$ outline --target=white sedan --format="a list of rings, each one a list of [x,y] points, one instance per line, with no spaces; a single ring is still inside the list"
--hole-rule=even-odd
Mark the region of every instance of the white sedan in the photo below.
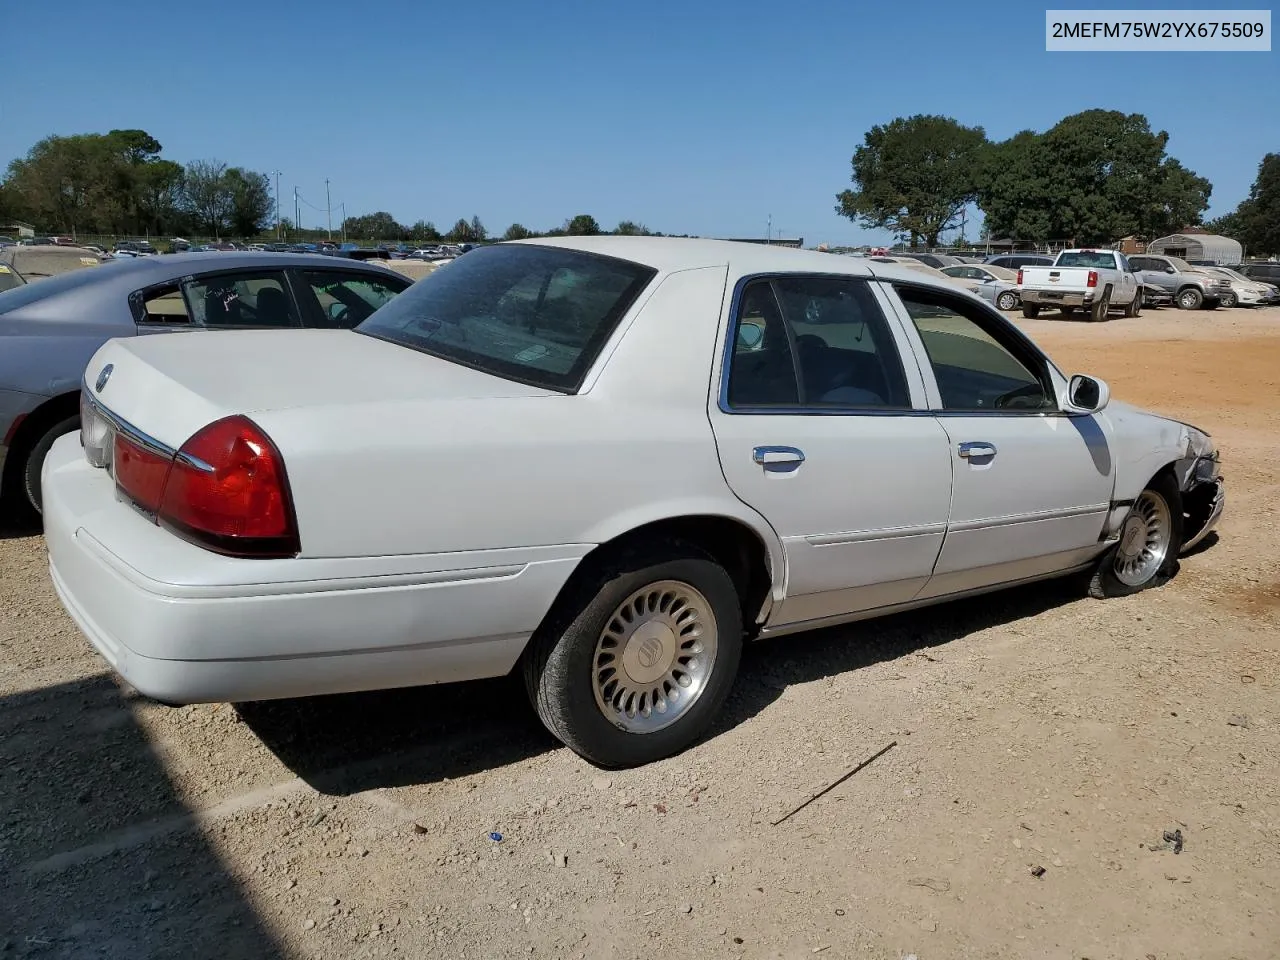
[[[1063,374],[1027,337],[977,297],[903,266],[762,245],[644,237],[573,237],[482,246],[416,284],[352,331],[252,331],[111,340],[91,359],[84,378],[82,434],[60,438],[44,463],[45,525],[53,581],[62,602],[98,651],[140,692],[167,703],[266,699],[466,680],[522,671],[536,712],[563,742],[602,767],[637,765],[684,749],[706,729],[733,684],[743,643],[1074,572],[1093,571],[1091,593],[1115,596],[1163,583],[1217,521],[1224,500],[1217,449],[1204,431],[1112,401],[1103,381]]]

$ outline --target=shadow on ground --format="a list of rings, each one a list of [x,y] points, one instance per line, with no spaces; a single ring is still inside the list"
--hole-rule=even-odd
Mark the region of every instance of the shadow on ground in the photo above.
[[[173,792],[164,767],[134,721],[131,704],[109,678],[102,676],[0,698],[0,933],[0,957],[79,958],[210,958],[244,960],[282,956],[283,951],[255,914],[241,886],[197,830],[177,830],[156,841],[127,846],[115,852],[92,847],[127,829],[184,818],[189,812]]]
[[[558,748],[559,744],[544,731],[529,707],[518,676],[495,680],[371,693],[239,704],[238,714],[273,753],[301,778],[323,793],[342,795],[371,789],[429,783],[500,767]],[[858,624],[760,642],[748,648],[737,683],[712,736],[738,725],[766,709],[787,687],[893,660],[917,651],[959,641],[976,631],[1016,621],[1081,598],[1085,590],[1077,578],[1043,583]],[[962,644],[947,655],[965,656]]]

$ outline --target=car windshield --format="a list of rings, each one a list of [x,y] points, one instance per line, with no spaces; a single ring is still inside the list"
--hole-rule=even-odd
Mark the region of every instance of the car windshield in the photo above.
[[[1116,265],[1114,253],[1102,251],[1076,251],[1074,252],[1064,252],[1059,256],[1055,266],[1064,267],[1085,267],[1099,269],[1114,269]]]
[[[480,248],[424,278],[371,315],[355,330],[522,383],[564,392],[575,392],[618,322],[657,271],[637,263],[568,249],[526,244],[502,244]]]
[[[24,285],[25,281],[11,268],[3,264],[0,264],[0,292],[13,289],[13,288]]]

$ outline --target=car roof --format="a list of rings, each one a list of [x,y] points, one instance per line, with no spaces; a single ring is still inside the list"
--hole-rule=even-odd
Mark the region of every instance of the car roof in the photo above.
[[[751,242],[686,238],[601,235],[596,236],[550,237],[508,242],[512,244],[559,247],[624,259],[649,266],[663,273],[712,266],[728,266],[738,275],[777,272],[817,273],[881,278],[927,285],[950,291],[957,289],[949,281],[941,282],[918,269],[891,263],[879,263],[867,258],[844,257],[823,252]]]
[[[227,270],[305,268],[361,272],[377,276],[395,273],[382,266],[319,254],[297,254],[245,251],[241,252],[208,252],[162,255],[106,261],[94,268],[68,272],[0,294],[0,312],[23,310],[30,314],[70,310],[83,297],[85,309],[93,306],[95,316],[107,319],[116,307],[125,308],[127,295],[135,290],[180,279],[192,274]],[[22,290],[21,296],[10,296]]]

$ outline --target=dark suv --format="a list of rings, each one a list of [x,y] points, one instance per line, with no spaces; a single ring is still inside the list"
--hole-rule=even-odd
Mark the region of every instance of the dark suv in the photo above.
[[[998,255],[990,257],[984,262],[988,265],[1016,270],[1024,266],[1051,266],[1055,261],[1055,257],[1042,254],[1032,254],[1016,254]]]
[[[1242,263],[1231,268],[1253,280],[1280,287],[1280,262],[1274,261],[1254,261]]]

